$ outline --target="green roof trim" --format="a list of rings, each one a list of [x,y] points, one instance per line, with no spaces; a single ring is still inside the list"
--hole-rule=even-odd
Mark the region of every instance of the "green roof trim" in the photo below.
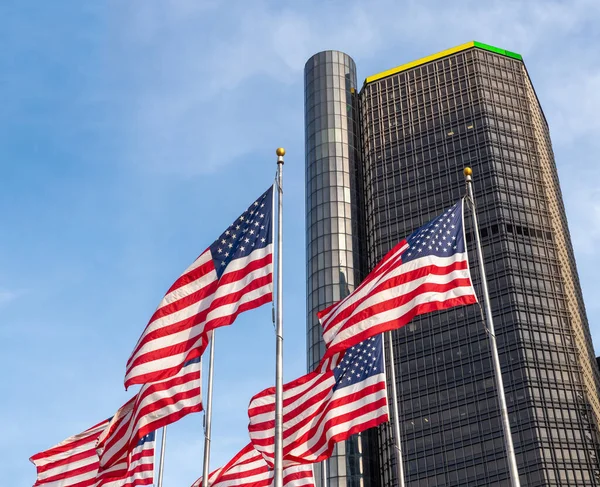
[[[473,41],[475,47],[502,55],[513,58],[519,60],[524,60],[520,54],[509,51],[476,41]]]
[[[506,56],[522,61],[524,60],[520,54],[509,51],[505,51],[506,55]]]

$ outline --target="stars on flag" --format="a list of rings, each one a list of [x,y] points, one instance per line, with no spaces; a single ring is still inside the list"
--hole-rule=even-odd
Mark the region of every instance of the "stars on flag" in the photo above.
[[[381,343],[381,335],[369,338],[347,350],[343,358],[338,364],[334,370],[334,374],[339,387],[345,387],[361,381],[373,375],[383,371]]]
[[[271,243],[272,239],[271,232],[271,205],[265,205],[266,199],[266,192],[238,217],[216,241],[210,246],[217,271],[219,277],[225,268],[232,260],[245,257],[254,250],[262,248]]]
[[[407,262],[416,258],[433,255],[438,257],[451,255],[457,252],[464,252],[462,217],[462,213],[459,209],[457,204],[438,217],[422,227],[407,238],[408,248],[403,256],[403,262]]]

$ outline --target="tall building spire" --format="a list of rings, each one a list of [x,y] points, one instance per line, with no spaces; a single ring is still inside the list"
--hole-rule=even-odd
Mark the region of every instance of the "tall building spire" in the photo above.
[[[361,278],[362,272],[359,248],[361,244],[359,212],[359,131],[355,63],[348,55],[337,51],[324,51],[312,56],[305,65],[306,182],[307,276],[307,347],[308,370],[314,370],[325,350],[321,335],[321,328],[316,313],[352,291]],[[331,485],[363,485],[364,473],[362,439],[358,435],[351,440],[338,444],[332,458],[328,461]],[[320,471],[314,477],[321,479]]]

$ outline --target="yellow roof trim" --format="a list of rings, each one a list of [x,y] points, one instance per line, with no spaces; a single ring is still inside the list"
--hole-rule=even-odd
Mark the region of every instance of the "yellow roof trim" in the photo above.
[[[445,50],[440,52],[402,65],[382,72],[371,76],[367,77],[364,84],[368,84],[381,79],[417,66],[425,64],[430,62],[450,55],[470,48],[475,47],[475,41],[473,41]]]

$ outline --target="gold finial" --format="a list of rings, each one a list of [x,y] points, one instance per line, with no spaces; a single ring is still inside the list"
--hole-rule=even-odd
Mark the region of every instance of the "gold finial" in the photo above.
[[[276,153],[277,156],[282,157],[285,155],[285,149],[281,147],[279,148],[277,148]]]
[[[465,177],[467,176],[471,176],[472,174],[472,169],[469,167],[465,167],[463,171]]]

